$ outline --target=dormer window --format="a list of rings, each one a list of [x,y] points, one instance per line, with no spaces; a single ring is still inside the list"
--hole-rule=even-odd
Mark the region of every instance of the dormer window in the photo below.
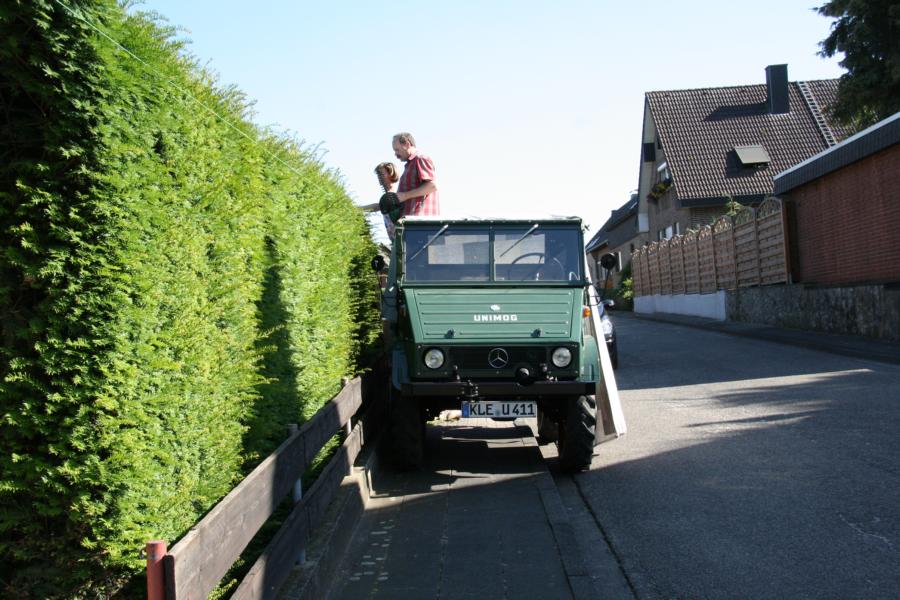
[[[657,168],[657,174],[656,183],[660,183],[666,185],[672,182],[672,178],[667,162],[662,162]]]
[[[734,146],[734,150],[741,165],[746,168],[767,166],[770,162],[770,158],[765,148],[759,144],[748,145]]]

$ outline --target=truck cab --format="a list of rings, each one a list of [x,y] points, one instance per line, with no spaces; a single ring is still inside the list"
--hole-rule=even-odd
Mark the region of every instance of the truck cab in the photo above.
[[[382,298],[382,315],[391,358],[390,419],[397,460],[405,467],[417,467],[422,461],[425,422],[446,409],[460,409],[463,417],[538,418],[539,431],[559,444],[561,467],[571,471],[588,467],[597,437],[597,391],[603,380],[600,352],[606,352],[605,344],[598,344],[591,313],[599,310],[585,269],[582,221],[576,217],[532,220],[492,219],[444,219],[436,217],[409,217],[401,220],[396,230],[387,282]]]

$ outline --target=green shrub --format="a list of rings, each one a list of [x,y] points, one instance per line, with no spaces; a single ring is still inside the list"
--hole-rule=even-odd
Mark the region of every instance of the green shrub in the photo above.
[[[142,58],[145,66],[55,1],[23,0],[0,7],[0,98],[4,108],[0,171],[0,483],[0,593],[19,598],[94,597],[113,593],[142,566],[138,554],[147,539],[177,539],[239,480],[248,467],[282,441],[286,424],[308,418],[339,388],[341,376],[354,374],[378,332],[375,280],[363,267],[374,250],[364,218],[354,208],[338,180],[298,143],[257,130],[248,120],[248,103],[238,91],[216,85],[215,78],[187,59],[169,31],[143,15],[129,15],[113,0],[65,0],[67,5]]]

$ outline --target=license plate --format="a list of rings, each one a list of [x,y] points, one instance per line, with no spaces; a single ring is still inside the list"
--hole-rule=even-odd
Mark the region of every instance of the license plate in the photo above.
[[[508,418],[536,418],[536,403],[532,401],[523,402],[501,401],[478,401],[476,402],[464,401],[461,408],[462,418],[489,418],[493,417]]]

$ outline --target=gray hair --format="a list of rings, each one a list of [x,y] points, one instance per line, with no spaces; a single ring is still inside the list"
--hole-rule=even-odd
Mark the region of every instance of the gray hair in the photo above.
[[[394,134],[393,139],[402,144],[407,144],[411,146],[416,146],[414,138],[411,133],[405,132]]]

